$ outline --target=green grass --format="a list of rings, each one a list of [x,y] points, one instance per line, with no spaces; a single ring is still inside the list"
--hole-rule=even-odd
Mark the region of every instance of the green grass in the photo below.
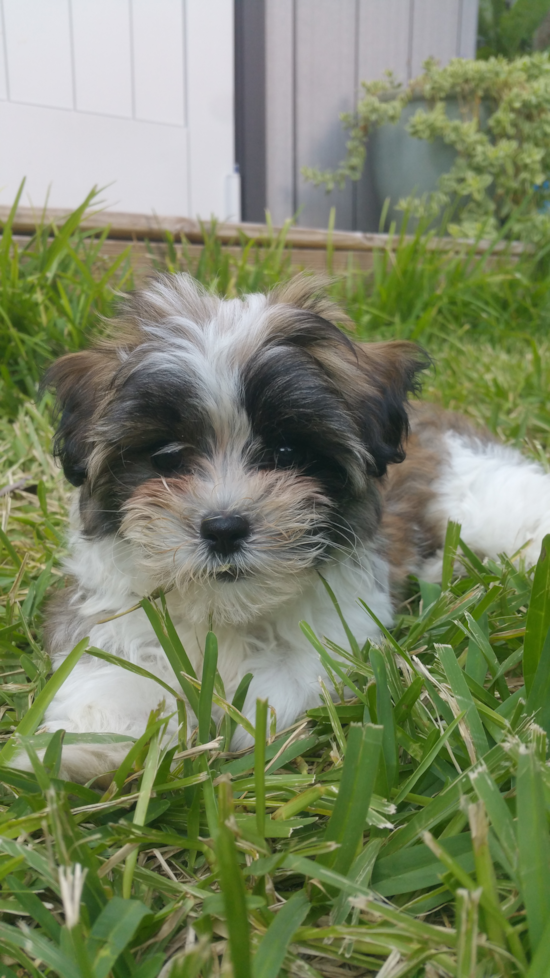
[[[105,793],[58,779],[61,736],[40,734],[41,716],[54,688],[40,635],[45,596],[62,583],[61,571],[68,496],[49,454],[52,427],[50,396],[38,397],[36,383],[49,358],[85,344],[116,305],[112,289],[131,287],[132,275],[126,256],[113,265],[99,257],[101,238],[78,231],[79,213],[51,240],[43,229],[24,249],[14,247],[7,227],[0,242],[0,453],[0,487],[26,480],[21,488],[1,496],[0,766],[21,746],[30,753],[33,775],[0,769],[0,974],[6,977],[46,974],[63,978],[155,978],[173,955],[172,978],[227,975],[256,978],[375,975],[386,962],[385,976],[547,976],[550,933],[550,773],[546,740],[550,732],[550,551],[529,574],[508,561],[482,564],[460,544],[458,527],[448,530],[445,588],[414,582],[393,629],[378,645],[360,648],[352,635],[342,660],[334,661],[335,647],[303,627],[336,679],[342,702],[325,699],[291,730],[264,743],[269,717],[258,703],[256,749],[235,759],[226,751],[246,690],[225,706],[216,679],[216,636],[208,636],[203,677],[193,678],[158,598],[145,607],[170,659],[190,676],[181,683],[201,722],[195,738],[168,752],[162,742],[163,721],[153,717]],[[352,314],[359,338],[409,337],[421,340],[435,359],[424,388],[427,398],[463,411],[547,464],[550,437],[548,329],[550,289],[545,256],[524,256],[520,262],[476,262],[468,251],[458,256],[436,254],[421,235],[399,243],[394,254],[379,253],[370,277],[349,272],[331,287]],[[228,258],[212,236],[195,271],[209,286],[227,294],[268,287],[291,273],[279,239],[266,252],[244,242],[241,259]],[[210,720],[212,700],[222,705],[223,719],[216,730]],[[464,565],[465,576],[451,580],[454,550]],[[42,763],[34,751],[48,747]],[[167,264],[178,264],[173,246]],[[77,647],[66,668],[83,653]],[[356,697],[344,703],[346,686]]]

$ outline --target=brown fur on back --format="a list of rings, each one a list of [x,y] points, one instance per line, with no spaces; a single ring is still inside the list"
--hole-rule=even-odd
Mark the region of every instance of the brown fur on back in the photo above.
[[[389,466],[387,474],[381,485],[383,508],[381,530],[383,551],[390,564],[390,578],[393,589],[400,589],[409,574],[417,574],[423,562],[433,556],[443,545],[446,528],[443,519],[436,517],[436,508],[432,505],[436,497],[437,482],[448,461],[448,450],[443,437],[449,430],[473,440],[492,441],[490,433],[476,427],[462,415],[441,409],[437,404],[417,403],[409,407],[411,431],[406,444],[406,457],[404,463]]]

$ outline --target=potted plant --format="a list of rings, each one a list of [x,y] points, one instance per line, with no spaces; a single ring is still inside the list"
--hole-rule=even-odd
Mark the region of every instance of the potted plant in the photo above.
[[[492,235],[499,231],[512,213],[522,206],[514,221],[513,235],[532,242],[546,239],[550,236],[549,189],[547,179],[550,174],[550,54],[538,53],[509,61],[501,56],[480,60],[455,59],[442,68],[432,58],[425,63],[423,74],[404,87],[390,74],[375,82],[363,83],[363,94],[354,113],[341,117],[350,134],[345,160],[332,172],[305,167],[304,176],[330,190],[362,175],[367,147],[372,159],[375,189],[380,203],[390,197],[392,217],[404,209],[416,217],[439,216],[450,206],[455,206],[455,218],[448,231],[461,236]]]

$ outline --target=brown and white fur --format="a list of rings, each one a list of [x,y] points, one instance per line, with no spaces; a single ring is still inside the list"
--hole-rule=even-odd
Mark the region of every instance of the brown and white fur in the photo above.
[[[211,620],[219,640],[219,668],[229,700],[245,672],[254,673],[243,711],[253,719],[257,697],[268,697],[282,729],[319,701],[320,660],[298,628],[305,619],[316,633],[345,646],[347,640],[317,571],[327,578],[358,641],[377,637],[377,628],[356,600],[362,597],[384,624],[392,623],[392,595],[409,573],[436,580],[447,519],[459,520],[466,543],[484,557],[515,551],[524,543],[527,562],[536,561],[543,533],[550,528],[550,478],[536,465],[477,431],[462,419],[426,405],[407,407],[407,394],[416,390],[415,376],[429,361],[413,343],[354,344],[335,324],[346,320],[311,279],[300,278],[273,293],[223,301],[203,291],[188,275],[164,277],[129,298],[109,340],[88,351],[66,356],[51,367],[47,381],[56,389],[62,412],[55,447],[68,479],[77,487],[71,515],[70,553],[65,570],[73,582],[50,603],[46,626],[47,646],[55,668],[84,635],[90,644],[132,661],[176,687],[177,681],[143,611],[117,616],[160,587],[164,589],[170,615],[199,676],[206,633]],[[164,694],[158,684],[86,655],[78,664],[49,706],[44,723],[49,731],[106,732],[138,737]],[[73,746],[64,749],[63,774],[84,781],[117,766],[128,747]],[[246,737],[239,727],[233,747],[245,746]],[[165,713],[175,713],[175,703],[166,695]]]

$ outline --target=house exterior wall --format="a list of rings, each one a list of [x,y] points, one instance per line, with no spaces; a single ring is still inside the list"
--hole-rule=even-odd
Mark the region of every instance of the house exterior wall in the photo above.
[[[333,167],[344,157],[346,138],[338,115],[355,107],[361,81],[377,79],[389,68],[404,82],[420,73],[423,61],[432,54],[444,64],[454,57],[475,57],[478,0],[266,0],[266,200],[275,224],[296,213],[301,226],[327,227],[331,206],[336,207],[336,227],[345,230],[375,230],[377,218],[368,167],[361,181],[329,194],[305,182],[300,173],[302,165]]]
[[[111,209],[196,217],[240,218],[239,185],[234,173],[235,139],[244,179],[244,219],[262,220],[266,206],[277,224],[297,213],[299,225],[327,227],[331,205],[336,205],[336,225],[343,229],[375,229],[377,216],[368,169],[361,181],[330,195],[305,183],[300,173],[302,165],[335,166],[344,155],[346,145],[338,114],[354,107],[362,79],[378,78],[389,67],[404,81],[416,74],[430,53],[445,62],[455,55],[470,57],[475,53],[478,0],[0,0],[0,204],[10,204],[24,175],[27,179],[23,204],[75,207],[94,185],[105,188],[101,197]],[[239,95],[235,122],[235,68]]]
[[[23,203],[43,206],[72,207],[78,205],[94,185],[105,188],[101,197],[111,209],[149,213],[238,219],[234,192],[234,102],[233,0],[0,0],[0,204],[10,204],[24,175],[27,179]]]

